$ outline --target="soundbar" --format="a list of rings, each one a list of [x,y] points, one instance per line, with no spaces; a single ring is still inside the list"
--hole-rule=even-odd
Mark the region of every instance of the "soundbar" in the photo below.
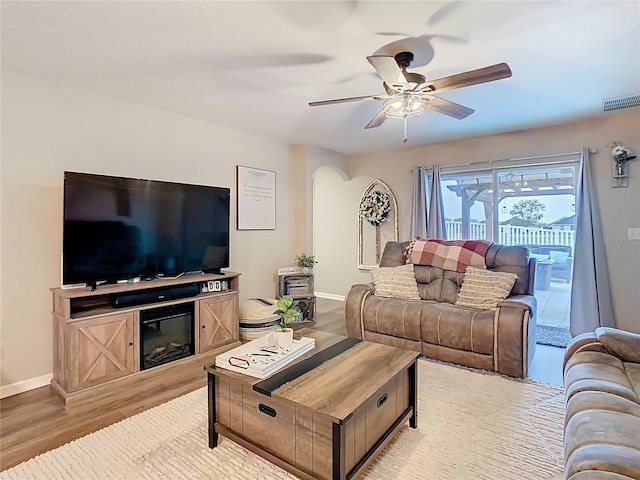
[[[146,304],[178,299],[196,296],[200,293],[200,289],[198,283],[159,288],[141,291],[116,294],[112,297],[112,303],[114,307],[119,308],[129,307]]]

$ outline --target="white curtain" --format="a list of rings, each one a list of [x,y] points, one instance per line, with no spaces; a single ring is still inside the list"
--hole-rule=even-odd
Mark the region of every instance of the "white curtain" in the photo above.
[[[432,171],[430,189],[430,198],[428,211],[427,236],[430,238],[446,239],[446,231],[444,211],[440,178],[440,165],[434,164]]]
[[[412,208],[411,213],[410,238],[422,237],[426,237],[427,233],[427,206],[426,202],[427,198],[426,181],[426,167],[422,166],[417,166],[412,169],[413,179]]]
[[[570,322],[570,329],[572,336],[594,331],[597,327],[604,326],[615,327],[605,253],[597,199],[593,186],[588,148],[583,148],[581,157],[579,173],[577,180],[576,205],[576,235],[573,268],[573,281],[571,297]]]

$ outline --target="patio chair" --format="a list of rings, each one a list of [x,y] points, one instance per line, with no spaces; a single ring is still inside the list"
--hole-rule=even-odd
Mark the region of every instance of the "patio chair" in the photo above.
[[[530,255],[538,260],[550,260],[553,262],[551,268],[551,279],[558,279],[563,280],[567,283],[571,282],[573,260],[572,253],[572,247],[564,245],[524,245],[529,249]]]

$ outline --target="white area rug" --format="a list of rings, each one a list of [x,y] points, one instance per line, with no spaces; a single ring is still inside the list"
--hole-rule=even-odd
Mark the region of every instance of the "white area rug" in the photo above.
[[[426,479],[547,480],[561,477],[563,460],[562,437],[564,406],[562,389],[539,383],[509,379],[496,374],[484,373],[420,359],[419,364],[419,409],[417,429],[404,428],[363,476],[367,479]],[[218,448],[208,449],[206,388],[198,390],[96,432],[2,472],[1,480],[26,479],[110,479],[188,480],[201,479],[247,480],[260,479],[291,479],[296,478],[221,436]]]

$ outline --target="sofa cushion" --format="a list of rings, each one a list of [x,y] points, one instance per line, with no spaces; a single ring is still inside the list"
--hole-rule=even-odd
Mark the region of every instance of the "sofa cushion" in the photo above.
[[[491,311],[458,307],[448,303],[440,302],[424,302],[421,312],[421,337],[424,342],[476,353],[492,355],[494,348],[494,319],[495,313]]]
[[[379,296],[409,299],[420,299],[414,272],[414,268],[412,264],[402,265],[403,266],[374,268],[370,271],[375,290],[375,295]]]
[[[566,403],[565,424],[570,420],[573,415],[579,412],[587,410],[607,410],[620,413],[630,414],[640,418],[640,405],[626,398],[601,391],[592,391],[586,390],[574,394]]]
[[[610,395],[624,398],[635,403],[640,403],[638,396],[630,380],[623,362],[614,356],[607,353],[592,351],[576,352],[566,363],[564,375],[565,395],[568,401],[576,394],[580,392],[603,392]]]
[[[522,246],[505,246],[493,244],[487,253],[486,260],[487,268],[494,271],[513,273],[519,277],[512,289],[511,295],[533,294],[529,289],[529,252],[527,248]]]
[[[626,372],[632,387],[640,400],[640,397],[640,363],[625,362],[624,364]],[[640,408],[640,401],[639,400],[638,404]]]
[[[420,297],[425,300],[442,301],[454,304],[456,299],[458,290],[464,277],[464,273],[455,272],[441,269],[441,268],[423,265],[414,265],[414,269]]]
[[[420,341],[421,337],[420,322],[421,324],[421,313],[423,305],[433,303],[422,300],[411,300],[381,297],[375,295],[367,297],[363,305],[362,317],[364,329],[368,331],[405,339]]]
[[[420,265],[414,265],[415,278],[418,284],[418,288],[421,299],[427,300],[440,301],[443,280],[444,274],[444,270],[436,267]]]
[[[555,263],[558,264],[563,265],[567,263],[567,259],[569,258],[569,253],[567,252],[558,251],[554,250],[550,250],[549,253],[549,259]]]
[[[455,305],[497,311],[497,303],[508,297],[517,278],[516,274],[504,272],[493,272],[493,271],[468,267],[465,273],[461,289],[458,293]]]
[[[603,346],[610,352],[619,358],[624,361],[631,362],[640,363],[640,334],[638,334],[608,327],[598,327],[595,332],[598,339]]]
[[[550,259],[550,258],[548,254],[544,254],[530,253],[530,257],[533,258],[534,258],[538,261],[546,261]]]
[[[595,478],[606,478],[606,472],[612,472],[633,479],[638,479],[640,470],[640,442],[638,434],[640,430],[640,418],[633,415],[604,410],[583,410],[573,415],[565,427],[565,472],[566,478],[574,478],[573,475],[583,471],[603,471],[605,476]]]

